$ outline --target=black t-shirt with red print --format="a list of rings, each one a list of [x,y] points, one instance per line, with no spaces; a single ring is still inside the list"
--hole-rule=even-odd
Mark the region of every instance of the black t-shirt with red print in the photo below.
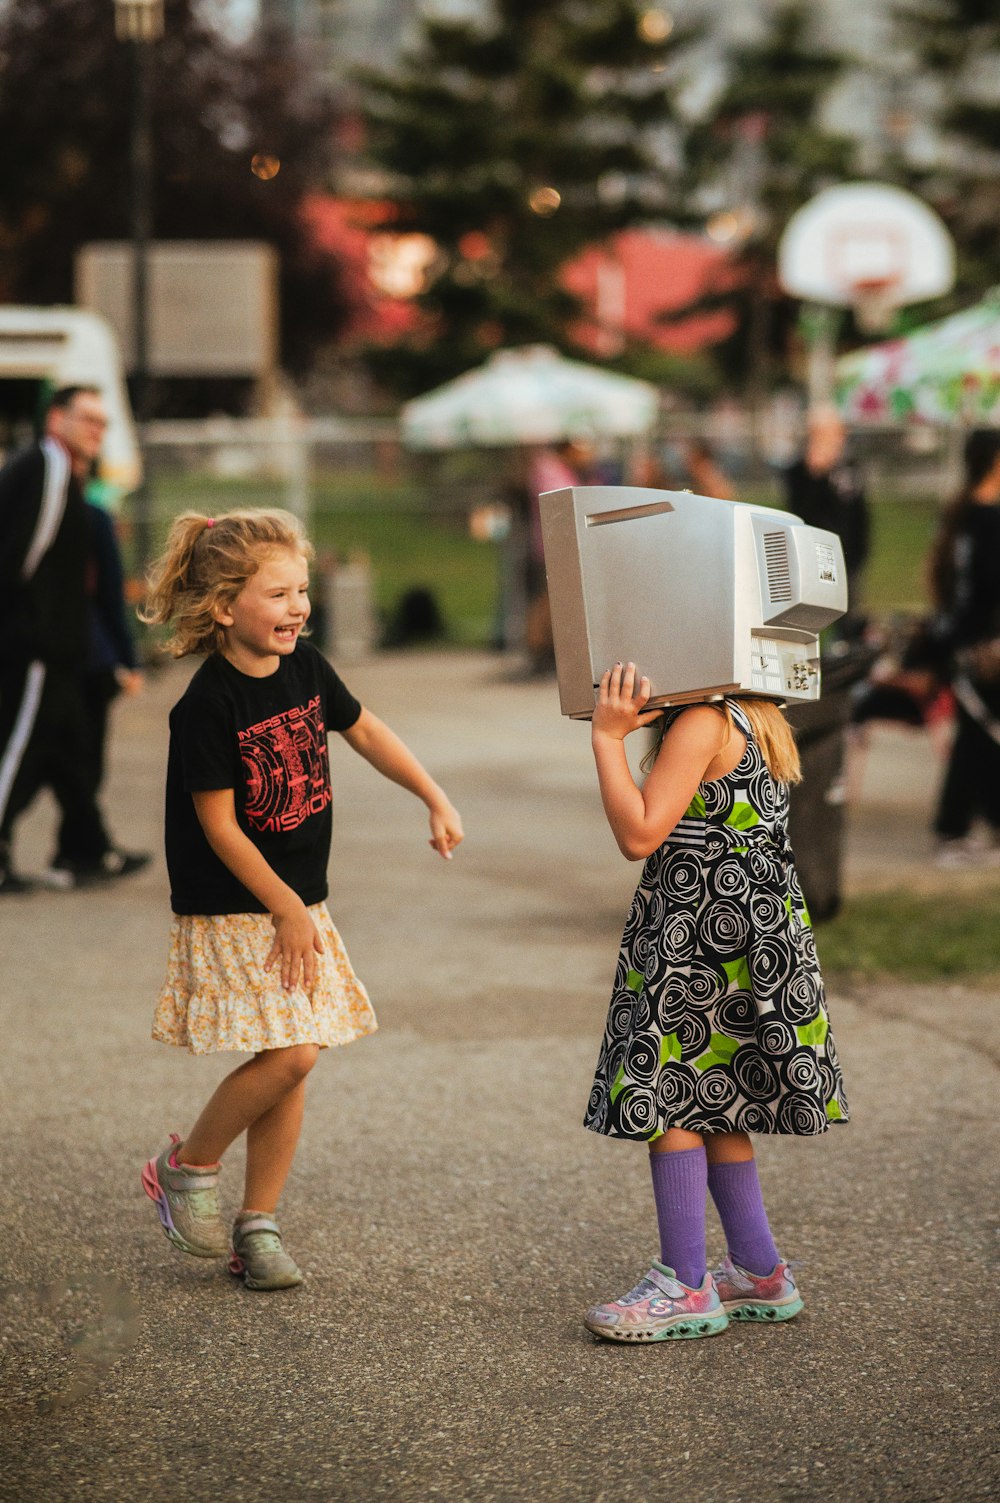
[[[195,813],[192,792],[233,787],[237,822],[271,867],[309,905],[325,898],[332,823],[327,734],[347,730],[357,721],[362,708],[324,657],[307,641],[299,640],[294,653],[280,659],[277,671],[263,679],[246,675],[215,653],[202,664],[171,713],[166,796],[166,853],[173,911],[178,914],[262,913],[267,910],[212,851]]]

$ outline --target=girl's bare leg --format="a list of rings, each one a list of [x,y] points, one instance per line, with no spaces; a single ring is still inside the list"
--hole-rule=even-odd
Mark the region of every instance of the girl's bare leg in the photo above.
[[[649,1145],[652,1154],[677,1152],[701,1147],[705,1140],[701,1134],[678,1128],[669,1128]]]
[[[243,1209],[274,1214],[292,1164],[300,1133],[305,1103],[306,1083],[304,1077],[298,1085],[254,1121],[247,1130],[247,1152]]]
[[[193,1165],[209,1165],[217,1162],[236,1138],[304,1082],[318,1055],[318,1045],[305,1044],[282,1049],[264,1051],[238,1067],[221,1081],[179,1151],[178,1162]]]
[[[752,1159],[754,1154],[750,1137],[745,1132],[737,1131],[704,1135],[677,1128],[670,1128],[650,1144],[650,1153],[671,1153],[699,1147],[704,1143],[709,1164],[743,1162]]]
[[[708,1164],[723,1164],[745,1162],[754,1159],[754,1152],[751,1140],[747,1133],[739,1131],[707,1135],[705,1141]]]

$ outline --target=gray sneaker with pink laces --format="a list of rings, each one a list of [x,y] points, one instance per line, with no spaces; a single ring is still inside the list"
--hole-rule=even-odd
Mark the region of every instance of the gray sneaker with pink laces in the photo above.
[[[247,1288],[262,1291],[274,1291],[294,1287],[304,1282],[304,1275],[283,1247],[281,1233],[273,1217],[264,1213],[250,1212],[237,1216],[233,1229],[231,1254],[228,1266],[231,1274],[242,1279]]]
[[[156,1157],[149,1160],[141,1171],[142,1188],[156,1206],[164,1232],[173,1244],[190,1255],[211,1258],[225,1257],[228,1247],[226,1231],[220,1216],[218,1196],[219,1165],[201,1167],[178,1164],[176,1154],[182,1144],[177,1134],[171,1134],[170,1144]]]

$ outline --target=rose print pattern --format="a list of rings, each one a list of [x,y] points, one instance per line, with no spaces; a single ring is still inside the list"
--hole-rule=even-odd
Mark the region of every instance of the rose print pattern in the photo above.
[[[625,925],[607,1023],[584,1123],[592,1130],[615,1137],[650,1139],[672,1126],[703,1132],[745,1131],[816,1136],[849,1116],[810,925],[787,838],[788,791],[771,777],[743,711],[731,704],[733,719],[747,739],[746,753],[733,774],[701,785],[685,816],[684,845],[667,840],[647,861]],[[694,821],[701,827],[701,843],[693,845]]]

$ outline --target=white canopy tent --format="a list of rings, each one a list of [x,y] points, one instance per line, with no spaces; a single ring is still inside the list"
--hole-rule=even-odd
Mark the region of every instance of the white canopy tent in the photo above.
[[[404,442],[413,449],[434,450],[463,447],[494,447],[551,443],[570,438],[638,437],[649,432],[658,412],[658,392],[650,383],[566,359],[549,346],[533,346],[496,352],[485,364],[406,404],[401,414]]]

